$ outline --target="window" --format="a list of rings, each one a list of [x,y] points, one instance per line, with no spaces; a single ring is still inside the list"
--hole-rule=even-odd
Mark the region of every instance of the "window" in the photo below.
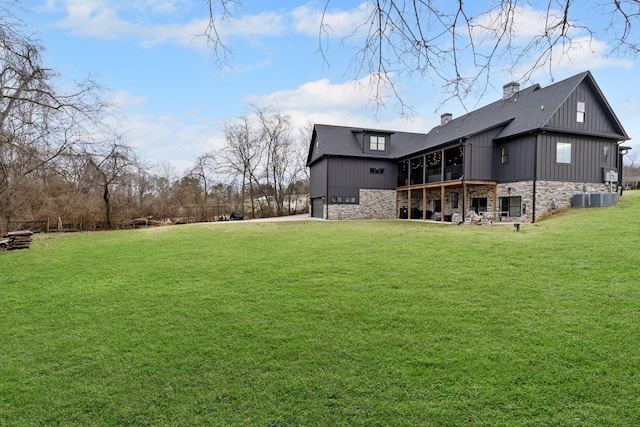
[[[521,217],[521,196],[516,197],[502,197],[498,200],[500,200],[500,213],[502,216],[513,217]]]
[[[501,163],[504,164],[508,163],[509,159],[509,151],[508,147],[505,147],[501,149]]]
[[[340,196],[332,196],[331,199],[331,203],[336,204],[355,204],[357,203],[356,198],[355,196],[348,196],[344,197]]]
[[[383,151],[385,150],[385,146],[386,138],[383,136],[370,136],[370,150],[373,151]]]
[[[487,198],[472,198],[471,201],[471,209],[477,213],[478,214],[482,212],[486,212],[487,210]]]
[[[571,164],[571,143],[557,142],[557,155],[556,159],[557,163],[567,164]]]
[[[585,121],[585,103],[583,102],[577,102],[577,114],[576,119],[578,123],[584,123]]]
[[[453,192],[452,195],[452,209],[457,209],[459,204],[459,193],[457,192]]]
[[[370,168],[370,173],[373,174],[383,174],[385,173],[385,169],[383,168]]]

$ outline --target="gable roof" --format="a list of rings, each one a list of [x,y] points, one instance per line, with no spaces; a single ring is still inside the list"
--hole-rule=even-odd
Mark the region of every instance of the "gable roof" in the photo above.
[[[315,123],[307,161],[308,166],[325,155],[351,157],[394,159],[400,157],[406,152],[417,152],[426,145],[426,134],[420,133],[401,132],[378,129],[339,126],[320,124]],[[374,154],[365,152],[362,141],[357,138],[364,133],[386,135],[390,136],[389,151],[383,154]]]
[[[565,128],[558,128],[551,125],[552,118],[582,83],[586,84],[612,126],[613,133],[593,133],[596,135],[621,141],[630,139],[594,79],[590,71],[586,71],[543,88],[537,84],[528,87],[519,91],[507,99],[501,99],[450,121],[446,124],[434,127],[427,134],[399,132],[326,125],[315,125],[307,162],[308,166],[324,155],[363,157],[378,157],[394,159],[404,157],[442,145],[457,142],[490,129],[501,128],[495,139],[504,139],[540,130],[571,132],[586,134],[590,132]],[[364,132],[373,132],[391,135],[390,151],[383,156],[366,153],[355,135]],[[318,149],[313,149],[316,142]]]
[[[438,126],[429,131],[427,139],[428,143],[425,149],[462,139],[492,128],[504,126],[495,139],[503,139],[538,130],[559,130],[550,126],[550,120],[583,81],[588,85],[615,130],[614,134],[602,134],[601,136],[622,140],[628,140],[629,138],[601,91],[590,72],[586,71],[551,85],[544,88],[537,84],[524,89],[506,99],[499,100],[451,121],[445,125]],[[571,129],[560,129],[565,132]]]

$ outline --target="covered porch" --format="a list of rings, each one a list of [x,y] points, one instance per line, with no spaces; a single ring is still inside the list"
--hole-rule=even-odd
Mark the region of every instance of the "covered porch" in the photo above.
[[[464,221],[465,215],[472,210],[477,213],[497,211],[497,182],[493,181],[456,179],[456,180],[434,183],[427,183],[396,188],[396,218],[426,220],[445,222],[459,222]]]

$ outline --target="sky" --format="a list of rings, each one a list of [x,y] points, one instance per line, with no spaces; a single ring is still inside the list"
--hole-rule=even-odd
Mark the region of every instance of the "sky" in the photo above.
[[[219,22],[218,29],[225,44],[232,52],[223,65],[217,62],[215,52],[201,35],[207,27],[209,13],[203,0],[27,0],[19,2],[25,7],[19,14],[45,47],[45,63],[59,72],[62,87],[92,75],[108,89],[107,96],[119,111],[118,127],[128,144],[135,147],[141,159],[151,165],[171,165],[177,175],[191,167],[198,156],[223,148],[224,142],[223,125],[251,112],[252,105],[276,108],[289,115],[296,126],[304,127],[308,122],[425,133],[440,122],[440,115],[446,112],[458,115],[501,98],[502,86],[514,78],[497,63],[489,84],[489,90],[470,94],[464,105],[452,100],[445,102],[447,93],[441,83],[416,76],[400,76],[398,88],[401,99],[413,108],[413,115],[405,117],[392,97],[382,109],[376,110],[371,102],[371,79],[365,72],[355,76],[348,64],[354,53],[353,44],[343,43],[343,37],[353,33],[353,22],[360,22],[367,6],[363,1],[332,0],[326,13],[331,33],[330,39],[322,39],[324,54],[319,53],[319,22],[325,4],[324,0],[294,1],[242,0],[242,7],[235,10],[233,19]],[[593,39],[588,48],[576,51],[554,63],[553,74],[542,72],[532,75],[533,81],[543,86],[589,69],[632,140],[625,143],[640,152],[640,86],[633,84],[637,77],[637,59],[605,56],[609,47],[605,41]],[[519,35],[526,39],[528,28],[540,20],[540,12],[527,6],[522,12],[523,24]]]

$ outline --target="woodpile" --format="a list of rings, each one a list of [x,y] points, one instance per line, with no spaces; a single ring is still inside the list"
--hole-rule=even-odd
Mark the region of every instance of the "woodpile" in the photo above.
[[[21,231],[16,231],[7,233],[4,238],[8,240],[4,240],[0,241],[0,251],[5,250],[28,249],[31,247],[32,242],[32,238],[33,232],[29,230],[23,230]]]

